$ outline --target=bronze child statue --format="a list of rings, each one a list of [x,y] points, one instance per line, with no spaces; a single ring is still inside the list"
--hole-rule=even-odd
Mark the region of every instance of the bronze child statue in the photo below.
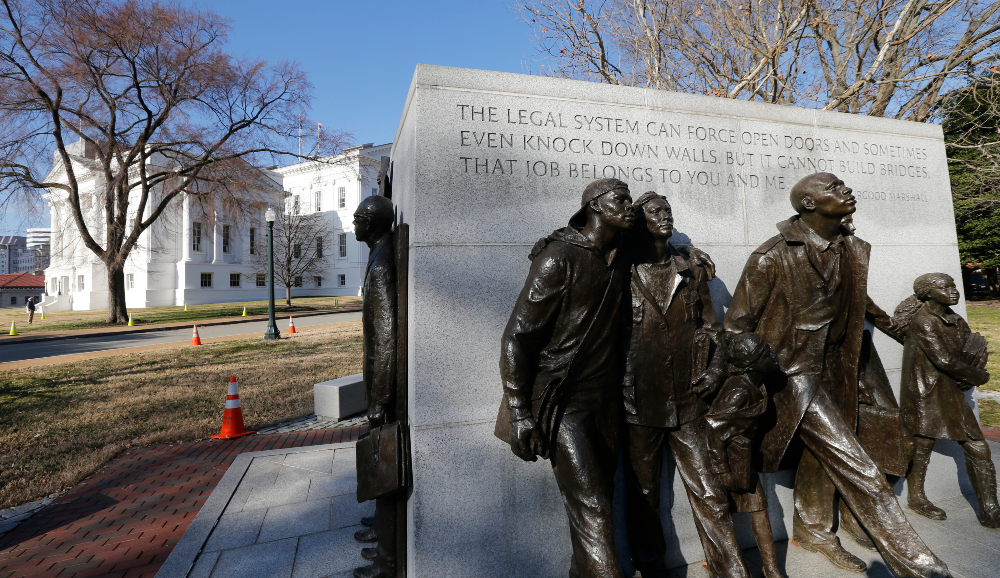
[[[996,474],[989,446],[963,392],[989,381],[989,374],[984,368],[987,360],[986,341],[980,334],[972,332],[964,319],[949,308],[958,303],[960,296],[953,279],[942,272],[920,275],[913,283],[914,294],[897,307],[895,317],[906,329],[903,358],[900,401],[904,418],[914,434],[915,450],[912,467],[908,477],[908,507],[919,514],[932,519],[944,520],[947,514],[928,500],[924,491],[924,483],[929,461],[936,439],[956,440],[964,451],[967,471],[980,506],[980,521],[983,526],[994,528],[1000,527],[1000,508],[998,504]]]
[[[763,578],[785,578],[778,566],[772,531],[768,513],[768,503],[751,450],[759,419],[767,409],[768,399],[764,381],[770,375],[780,371],[776,357],[762,337],[754,333],[725,334],[724,341],[728,363],[727,379],[716,395],[705,418],[708,428],[708,441],[711,471],[718,477],[725,488],[730,491],[731,511],[750,513],[752,529],[756,539],[763,564]]]

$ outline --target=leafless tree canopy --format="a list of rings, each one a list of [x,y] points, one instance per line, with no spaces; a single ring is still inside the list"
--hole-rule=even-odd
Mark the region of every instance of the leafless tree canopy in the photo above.
[[[280,214],[274,224],[274,267],[275,283],[285,287],[287,305],[291,305],[291,287],[314,282],[313,277],[323,275],[330,252],[336,248],[331,245],[331,230],[325,216],[321,213],[311,213],[299,215],[287,211]],[[266,239],[261,239],[254,253],[254,269],[256,274],[266,274],[268,270]]]
[[[300,126],[313,128],[317,124],[300,117],[310,102],[311,87],[304,72],[291,62],[270,63],[252,58],[235,58],[224,51],[229,22],[211,11],[187,8],[178,3],[147,0],[0,0],[0,167],[0,190],[6,200],[45,189],[65,191],[82,242],[108,266],[110,302],[108,322],[125,322],[123,265],[141,233],[151,226],[182,191],[225,196],[235,191],[257,188],[262,177],[254,167],[275,164],[274,159],[286,151],[294,152]],[[66,145],[84,140],[100,178],[103,223],[86,222],[80,200],[81,189]],[[327,128],[322,134],[323,155],[337,154],[349,143],[350,135]],[[66,174],[62,178],[46,182],[54,151]],[[127,220],[138,215],[128,231]]]
[[[1000,3],[971,0],[550,0],[517,0],[513,7],[535,32],[540,53],[550,62],[547,74],[612,83],[826,109],[926,122],[937,117],[951,90],[990,78],[989,69],[997,63],[1000,36]]]

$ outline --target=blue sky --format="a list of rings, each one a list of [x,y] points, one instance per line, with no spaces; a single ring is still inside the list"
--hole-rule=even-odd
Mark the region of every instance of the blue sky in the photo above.
[[[325,126],[354,132],[356,143],[392,141],[416,63],[421,63],[525,73],[539,71],[530,28],[518,20],[515,13],[499,0],[445,0],[423,1],[384,0],[373,2],[338,0],[202,0],[186,0],[189,5],[211,9],[232,19],[229,52],[256,56],[271,60],[295,60],[307,71],[316,89],[311,116]],[[25,212],[9,210],[0,223],[0,234],[24,234],[25,227],[48,226],[47,210],[42,218]]]

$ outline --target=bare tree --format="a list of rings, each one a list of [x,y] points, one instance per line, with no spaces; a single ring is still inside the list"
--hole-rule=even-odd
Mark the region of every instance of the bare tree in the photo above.
[[[981,69],[997,62],[1000,39],[1000,3],[974,0],[741,0],[517,0],[512,6],[534,30],[539,51],[550,63],[548,74],[626,85],[647,87],[912,120],[922,122],[937,118],[950,93],[982,75]]]
[[[322,213],[294,214],[294,210],[280,213],[274,224],[274,272],[276,283],[285,287],[286,297],[286,305],[291,306],[291,288],[301,286],[306,282],[313,281],[307,277],[320,276],[326,268],[331,230],[327,220]],[[254,251],[253,267],[257,274],[266,274],[268,270],[267,249],[263,244]]]
[[[155,0],[0,0],[0,189],[6,202],[46,190],[64,193],[83,244],[106,265],[109,296],[108,323],[127,322],[123,268],[140,235],[158,220],[173,200],[184,192],[210,198],[210,206],[241,203],[237,191],[256,190],[262,176],[255,167],[270,164],[292,146],[301,126],[316,126],[301,117],[311,98],[311,85],[296,64],[234,57],[223,51],[229,23],[213,12]],[[81,166],[97,176],[96,208],[85,208],[81,202]],[[323,154],[336,154],[350,141],[350,134],[328,129],[323,132]],[[87,150],[90,155],[73,155],[73,150]],[[48,162],[55,149],[55,168]]]

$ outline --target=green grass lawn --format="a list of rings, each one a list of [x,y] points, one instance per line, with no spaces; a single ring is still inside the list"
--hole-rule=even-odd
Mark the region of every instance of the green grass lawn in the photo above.
[[[128,447],[201,439],[219,432],[230,375],[238,377],[244,418],[248,429],[257,429],[313,413],[313,384],[362,371],[361,322],[353,322],[270,341],[259,339],[229,341],[197,347],[177,347],[47,366],[4,371],[0,376],[0,509],[18,505],[73,486]]]
[[[198,305],[188,305],[188,312],[181,306],[130,309],[135,326],[168,323],[194,323],[223,318],[241,316],[245,306],[248,316],[267,314],[267,301],[240,302]],[[105,322],[108,310],[47,312],[43,321],[37,310],[32,325],[27,325],[27,316],[23,308],[2,310],[6,317],[0,316],[0,323],[7,329],[11,320],[17,322],[18,333],[45,331],[60,331],[110,327]],[[276,313],[283,315],[332,309],[336,301],[342,307],[359,306],[361,297],[305,297],[292,299],[292,306],[286,306],[283,300],[276,303]]]
[[[990,381],[982,386],[982,390],[1000,391],[1000,308],[993,302],[981,303],[967,302],[968,322],[972,330],[981,333],[987,340],[989,344],[989,357],[986,368],[991,374]],[[1000,403],[992,400],[981,400],[979,406],[982,425],[994,428],[1000,428]]]

